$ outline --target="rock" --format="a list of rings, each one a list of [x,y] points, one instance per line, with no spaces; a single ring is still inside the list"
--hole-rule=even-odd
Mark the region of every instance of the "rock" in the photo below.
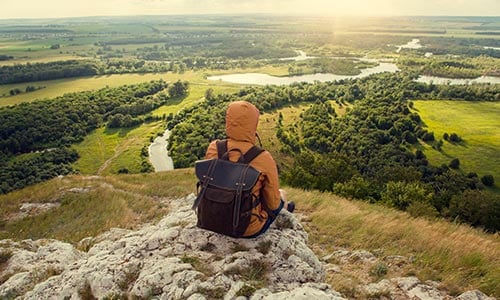
[[[375,296],[379,295],[383,295],[390,294],[394,289],[393,283],[390,281],[386,279],[384,279],[377,283],[375,283],[369,284],[361,288],[361,289],[368,298],[376,298]]]
[[[8,274],[10,278],[0,286],[0,298],[14,296],[23,299],[58,298],[78,299],[92,296],[96,298],[114,298],[199,299],[219,298],[228,299],[248,299],[238,294],[241,290],[256,299],[314,298],[329,299],[343,299],[324,282],[325,272],[322,264],[307,245],[307,234],[293,214],[282,212],[266,234],[254,239],[236,239],[195,227],[196,217],[190,208],[194,196],[171,202],[170,213],[154,225],[146,225],[135,231],[114,228],[96,237],[88,237],[78,243],[78,248],[89,251],[81,252],[69,244],[53,240],[25,241],[18,243],[3,240],[0,245],[7,244],[13,254],[1,275]],[[36,276],[35,269],[47,272],[44,276]],[[256,290],[255,286],[267,286]]]
[[[6,248],[12,251],[12,255],[9,259],[7,265],[0,274],[1,278],[7,279],[4,283],[0,285],[0,299],[20,296],[24,294],[35,287],[35,285],[61,273],[74,262],[79,260],[84,257],[83,253],[75,249],[72,245],[54,240],[47,240],[43,239],[34,241],[27,240],[20,243],[10,242],[2,243],[2,248]]]
[[[387,262],[390,267],[401,267],[405,265],[409,262],[409,259],[403,256],[395,255],[390,255],[392,256],[388,256],[384,257],[384,261]]]
[[[314,284],[305,284],[304,286],[298,287],[293,289],[289,291],[284,291],[276,293],[270,293],[269,290],[265,289],[257,291],[250,299],[253,300],[289,300],[293,299],[302,300],[321,299],[328,300],[336,300],[347,299],[342,297],[338,292],[332,291],[328,289],[324,290],[320,288]]]
[[[364,263],[374,263],[377,259],[371,252],[364,250],[359,250],[352,252],[348,257],[349,261],[354,262],[360,261]]]
[[[86,193],[90,191],[91,189],[88,187],[84,187],[82,188],[74,188],[68,189],[69,192],[76,193]]]
[[[77,247],[79,249],[86,252],[90,249],[95,242],[95,239],[92,237],[86,237],[78,242]]]
[[[473,291],[468,291],[460,295],[455,299],[460,300],[493,300],[496,298],[490,297],[478,290],[471,290]]]
[[[433,300],[452,299],[452,297],[447,295],[442,291],[439,290],[435,282],[428,282],[422,283],[417,277],[399,277],[397,278],[380,280],[381,282],[369,284],[365,286],[361,286],[360,289],[367,298],[379,298],[383,295],[389,299],[412,299],[419,300],[417,299]]]
[[[14,213],[9,216],[8,218],[10,221],[17,220],[30,216],[34,216],[45,212],[52,209],[60,206],[60,203],[23,203],[20,207],[19,212]]]
[[[405,291],[408,291],[412,289],[417,286],[420,282],[420,280],[416,277],[403,277],[401,278],[395,278],[391,280],[395,283],[396,283],[399,288]]]

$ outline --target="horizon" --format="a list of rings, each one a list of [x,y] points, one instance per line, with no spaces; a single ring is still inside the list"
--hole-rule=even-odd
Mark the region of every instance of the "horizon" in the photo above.
[[[319,0],[276,0],[272,1],[258,0],[243,0],[236,2],[229,0],[94,0],[67,2],[63,0],[47,0],[43,1],[25,0],[0,0],[2,7],[0,14],[0,20],[31,19],[53,19],[99,17],[156,16],[203,15],[253,15],[258,14],[288,16],[343,17],[408,17],[412,16],[429,17],[500,17],[500,1],[494,0],[478,0],[473,3],[463,0],[408,0],[404,1],[382,0],[353,0],[349,2],[343,1]]]
[[[396,18],[462,18],[500,18],[500,15],[443,15],[445,14],[437,15],[392,15],[339,15],[335,16],[331,15],[307,14],[283,14],[272,12],[267,13],[187,13],[165,14],[141,14],[119,15],[94,15],[50,17],[20,17],[4,18],[0,17],[0,21],[11,21],[34,20],[53,20],[76,19],[121,18],[168,17],[179,17],[184,16],[188,17],[205,16],[220,16],[224,17],[253,16],[262,16],[291,17],[299,17],[330,18],[337,18],[341,19],[346,18],[369,18],[373,19]]]

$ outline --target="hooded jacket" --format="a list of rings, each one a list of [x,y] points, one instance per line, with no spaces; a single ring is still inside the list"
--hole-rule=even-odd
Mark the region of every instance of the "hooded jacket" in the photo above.
[[[244,154],[256,143],[256,132],[260,114],[258,109],[251,103],[244,101],[231,102],[226,112],[226,132],[228,143],[228,150],[235,149],[240,149]],[[262,201],[264,201],[269,209],[276,210],[280,204],[279,179],[276,164],[269,151],[265,151],[250,162],[250,165],[260,171],[261,175],[252,192],[257,196],[263,195]],[[268,218],[268,215],[260,203],[253,210],[249,225],[245,231],[244,236],[249,236],[253,235],[261,230]],[[205,159],[215,158],[218,156],[216,144],[217,140],[210,143],[206,152]],[[235,151],[229,151],[229,159],[234,162],[238,160],[240,154]]]

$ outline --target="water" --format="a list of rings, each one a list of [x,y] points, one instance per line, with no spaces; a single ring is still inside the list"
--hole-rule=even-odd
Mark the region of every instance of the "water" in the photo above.
[[[444,84],[459,85],[464,84],[481,83],[485,83],[500,84],[500,77],[487,76],[483,76],[473,79],[462,79],[450,78],[431,76],[421,76],[415,81],[425,83]]]
[[[316,81],[325,82],[345,79],[362,78],[373,74],[385,72],[395,72],[400,70],[394,63],[388,63],[384,62],[375,67],[363,69],[361,69],[361,73],[357,75],[339,75],[328,73],[320,73],[296,76],[278,77],[260,73],[245,73],[214,76],[210,76],[206,79],[213,80],[220,80],[222,81],[240,84],[265,85],[288,85],[297,82],[302,82],[313,83]]]
[[[493,47],[485,46],[482,48],[487,49],[491,49],[500,51],[500,47]]]
[[[174,169],[173,160],[168,154],[167,147],[168,143],[168,139],[170,135],[170,131],[166,130],[163,136],[158,136],[154,141],[149,147],[149,159],[154,168],[156,172],[172,170]]]
[[[398,48],[396,52],[398,52],[398,53],[403,49],[419,49],[423,47],[420,43],[420,40],[418,39],[412,39],[411,41],[406,44],[397,46]]]
[[[296,50],[296,51],[298,55],[294,57],[282,58],[281,58],[278,60],[284,61],[288,60],[297,61],[301,61],[315,58],[317,57],[311,56],[307,56],[305,52],[300,50]]]

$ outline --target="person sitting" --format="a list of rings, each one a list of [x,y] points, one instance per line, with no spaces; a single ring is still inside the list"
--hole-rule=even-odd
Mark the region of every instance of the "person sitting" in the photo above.
[[[256,199],[261,199],[261,202],[252,209],[250,222],[242,237],[249,238],[256,237],[266,232],[284,206],[288,211],[293,212],[296,205],[292,202],[286,202],[286,193],[279,186],[278,172],[276,164],[271,154],[267,151],[263,151],[248,164],[261,172],[260,176],[252,191]],[[258,109],[251,103],[244,101],[237,101],[231,103],[228,107],[226,113],[226,125],[225,129],[227,137],[227,145],[229,160],[236,162],[241,154],[230,149],[239,149],[244,154],[255,145],[257,136],[257,129],[260,113]],[[210,143],[206,151],[205,159],[218,158],[217,145],[217,140]]]

